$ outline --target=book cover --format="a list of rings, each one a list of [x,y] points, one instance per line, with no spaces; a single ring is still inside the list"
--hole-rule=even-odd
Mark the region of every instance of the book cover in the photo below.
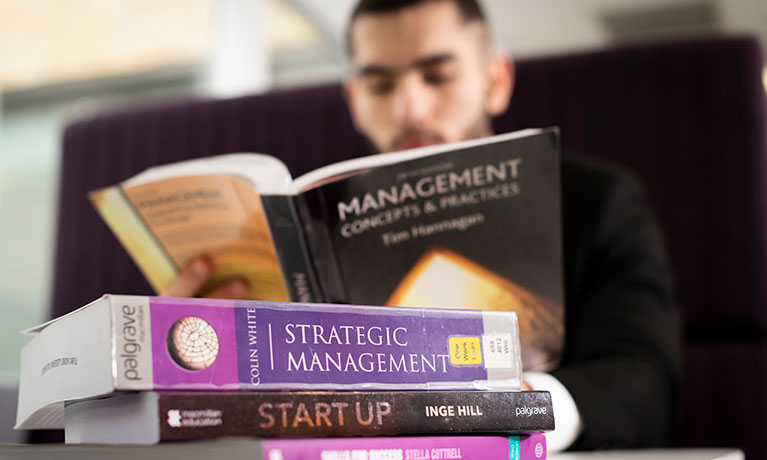
[[[286,440],[264,440],[262,446],[264,457],[273,460],[281,459],[286,460],[340,460],[344,459],[355,460],[481,460],[542,460],[546,458],[546,443],[544,435],[531,435],[527,436],[459,436],[425,437],[359,438],[308,439]]]
[[[294,200],[305,216],[308,244],[320,283],[328,301],[403,306],[513,310],[519,315],[523,366],[530,370],[547,370],[555,366],[561,354],[564,339],[562,253],[558,135],[557,130],[543,130],[537,134],[474,144],[435,155],[387,165],[322,185],[297,196]]]
[[[19,428],[63,427],[63,401],[105,395],[117,390],[284,390],[288,389],[343,390],[519,390],[521,383],[517,318],[513,312],[426,309],[203,299],[189,299],[108,295],[83,308],[32,330],[36,335],[22,350],[18,422]]]
[[[159,292],[175,279],[179,270],[197,256],[206,255],[214,270],[202,292],[209,292],[222,283],[234,278],[246,279],[249,289],[248,298],[281,301],[290,300],[264,207],[252,184],[238,176],[223,174],[196,175],[171,177],[156,181],[112,187],[92,192],[90,198],[96,208],[136,262],[154,289]]]
[[[66,443],[112,443],[147,444],[169,441],[186,441],[231,436],[245,436],[269,438],[326,437],[504,433],[527,434],[546,432],[555,429],[550,394],[546,392],[468,392],[464,391],[406,392],[163,392],[119,393],[109,397],[68,403],[65,408]]]

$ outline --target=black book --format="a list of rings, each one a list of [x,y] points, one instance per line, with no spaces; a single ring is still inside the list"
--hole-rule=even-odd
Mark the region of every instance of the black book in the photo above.
[[[554,430],[554,420],[550,393],[542,391],[504,392],[434,392],[140,392],[117,394],[110,397],[67,403],[65,410],[65,434],[67,443],[97,443],[146,444],[170,441],[186,441],[235,436],[278,438],[462,434],[533,434]]]

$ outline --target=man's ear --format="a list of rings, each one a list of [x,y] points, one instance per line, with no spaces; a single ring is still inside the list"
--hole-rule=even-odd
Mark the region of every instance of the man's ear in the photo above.
[[[356,114],[355,103],[355,87],[354,83],[351,78],[346,78],[343,83],[343,95],[349,111],[351,119],[355,128],[359,131],[360,128]]]
[[[512,59],[502,54],[491,56],[488,66],[488,87],[485,104],[485,108],[487,113],[492,116],[500,115],[507,110],[513,89],[514,84],[515,68]]]

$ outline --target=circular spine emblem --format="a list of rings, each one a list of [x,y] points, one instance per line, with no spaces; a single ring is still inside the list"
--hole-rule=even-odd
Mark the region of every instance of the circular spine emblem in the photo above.
[[[188,316],[180,319],[174,323],[168,331],[167,342],[167,347],[170,355],[177,364],[188,370],[197,371],[205,369],[214,363],[219,350],[219,343],[217,335],[212,326],[200,317]]]
[[[535,446],[535,454],[536,458],[540,458],[542,457],[544,453],[543,451],[544,449],[542,443],[538,442]]]

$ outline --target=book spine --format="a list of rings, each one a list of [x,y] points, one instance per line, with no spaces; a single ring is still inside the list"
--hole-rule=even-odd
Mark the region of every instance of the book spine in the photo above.
[[[533,434],[554,430],[554,419],[549,392],[281,392],[255,393],[163,392],[158,395],[157,411],[160,423],[160,441],[184,441],[231,436],[278,438],[360,436],[502,433]],[[126,396],[125,407],[135,404],[140,395]]]
[[[289,460],[364,459],[441,460],[455,459],[468,460],[544,460],[546,456],[546,443],[543,435],[504,437],[476,436],[365,438],[278,440],[264,440],[262,446],[264,458]]]
[[[89,198],[97,211],[127,251],[155,291],[159,292],[176,278],[178,274],[178,268],[164,247],[128,199],[120,186],[114,186],[89,193]]]
[[[136,389],[205,390],[309,390],[517,390],[521,383],[516,313],[496,312],[269,302],[209,299],[182,299],[151,297],[110,296],[114,335],[113,370],[116,376],[116,389]]]
[[[323,293],[325,302],[348,303],[348,294],[343,282],[333,242],[327,227],[326,210],[326,205],[321,195],[315,190],[310,190],[302,194],[295,196],[293,201],[299,218],[301,222],[307,245],[319,284]]]
[[[323,298],[311,263],[298,216],[295,209],[292,196],[284,195],[261,196],[272,236],[279,259],[284,279],[292,301],[301,302],[321,302]]]

